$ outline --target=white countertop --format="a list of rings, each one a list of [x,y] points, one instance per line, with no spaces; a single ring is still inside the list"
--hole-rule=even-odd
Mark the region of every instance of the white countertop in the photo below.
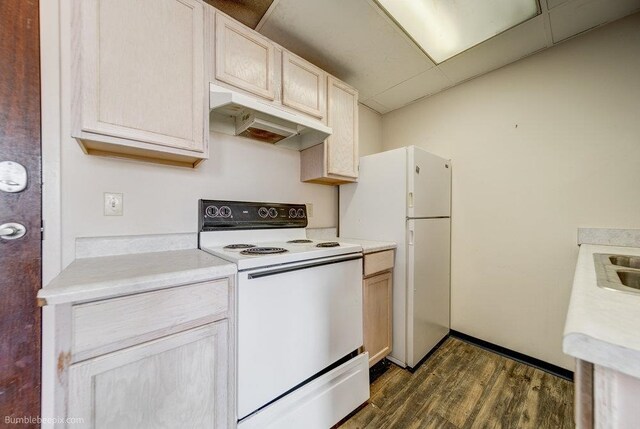
[[[360,245],[363,249],[363,254],[372,253],[386,250],[397,249],[397,243],[385,241],[376,241],[353,238],[341,237],[337,237],[337,228],[333,227],[328,228],[307,228],[307,238],[325,241],[336,241],[344,243]]]
[[[398,244],[394,242],[376,241],[339,237],[334,240],[343,243],[356,244],[361,246],[364,254],[377,252],[387,250],[396,249]]]
[[[597,283],[593,253],[607,253],[640,256],[640,248],[582,244],[580,249],[565,327],[563,343],[563,351],[567,354],[598,365],[614,369],[640,379],[640,294],[634,294],[600,288]]]
[[[44,288],[39,291],[38,298],[46,300],[46,305],[103,299],[123,295],[205,281],[236,274],[236,265],[196,249],[182,250],[77,259],[72,263]]]

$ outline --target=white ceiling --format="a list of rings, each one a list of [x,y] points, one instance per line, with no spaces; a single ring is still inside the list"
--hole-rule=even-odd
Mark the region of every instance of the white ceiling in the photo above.
[[[381,113],[387,113],[420,98],[431,95],[469,79],[496,69],[588,30],[623,17],[640,10],[640,0],[540,0],[541,14],[436,66],[372,0],[275,0],[256,28],[262,34],[326,70],[358,89],[362,103]]]

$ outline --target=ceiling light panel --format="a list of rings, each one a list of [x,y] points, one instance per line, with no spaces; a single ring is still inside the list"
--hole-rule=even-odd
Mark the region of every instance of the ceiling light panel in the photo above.
[[[436,63],[440,63],[506,30],[532,18],[539,14],[538,0],[376,0],[380,5]]]

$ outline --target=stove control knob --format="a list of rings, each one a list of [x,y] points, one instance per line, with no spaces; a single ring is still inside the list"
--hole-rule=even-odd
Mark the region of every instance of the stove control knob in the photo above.
[[[289,211],[289,217],[291,218],[295,218],[297,217],[297,213],[295,208],[291,208]]]
[[[227,218],[231,217],[232,212],[230,208],[227,206],[221,206],[219,210],[219,216],[223,218]]]
[[[271,218],[276,218],[278,215],[278,211],[274,208],[273,207],[269,209],[268,213]]]
[[[306,218],[304,209],[301,208],[297,210],[297,217],[302,218]]]
[[[219,214],[219,209],[215,206],[207,206],[205,212],[207,217],[212,217],[210,218],[217,217]]]
[[[269,210],[265,207],[260,207],[258,211],[258,215],[262,218],[267,218],[269,215]]]

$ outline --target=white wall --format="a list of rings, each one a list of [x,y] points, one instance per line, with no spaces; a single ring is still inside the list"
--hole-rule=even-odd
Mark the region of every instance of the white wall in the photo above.
[[[73,260],[75,237],[196,232],[198,223],[197,202],[199,198],[283,202],[313,203],[313,216],[309,220],[310,226],[319,227],[336,226],[337,187],[300,183],[299,152],[277,148],[271,145],[212,132],[210,160],[204,162],[195,170],[88,156],[84,154],[74,140],[70,139],[63,146],[62,203],[64,265]],[[103,192],[124,192],[124,215],[120,217],[107,217],[103,215]]]
[[[359,118],[359,155],[363,156],[383,151],[382,136],[382,115],[362,104],[359,104],[359,110],[358,114]]]
[[[308,220],[311,227],[337,227],[337,187],[300,183],[299,152],[241,138],[212,133],[210,140],[210,160],[204,162],[195,169],[190,169],[90,156],[84,154],[75,140],[70,137],[70,102],[69,25],[70,19],[68,7],[60,7],[60,24],[52,1],[48,8],[49,14],[42,16],[44,29],[50,39],[45,42],[47,53],[43,67],[43,84],[47,98],[43,113],[43,120],[48,130],[43,139],[47,146],[45,163],[48,173],[58,171],[56,164],[60,162],[60,177],[50,174],[52,184],[59,180],[61,189],[60,208],[49,209],[57,204],[48,202],[50,234],[45,234],[47,254],[57,255],[61,247],[61,264],[47,260],[46,281],[74,259],[76,237],[197,232],[197,202],[199,198],[308,203],[313,203],[313,216]],[[103,192],[124,193],[124,215],[120,217],[107,217],[103,215]],[[61,216],[60,239],[54,238],[58,232],[56,214],[59,209]],[[60,123],[60,131],[55,128],[51,123]],[[56,32],[60,29],[59,45]],[[59,96],[55,95],[59,81]],[[54,195],[53,189],[46,195]]]
[[[313,203],[313,216],[309,220],[309,227],[337,227],[337,187],[300,183],[299,153],[267,144],[212,132],[210,139],[211,157],[194,170],[122,160],[100,158],[85,155],[73,138],[65,138],[62,147],[62,194],[63,266],[73,261],[75,237],[194,232],[197,228],[197,202],[199,198]],[[382,116],[365,106],[359,105],[360,155],[382,151]],[[103,217],[103,192],[124,192],[124,217]],[[63,97],[68,97],[68,75],[64,74]],[[63,135],[70,135],[68,120],[63,118]],[[68,118],[69,110],[65,108],[63,115]]]
[[[640,24],[639,13],[461,85],[383,116],[383,141],[385,149],[414,144],[453,160],[452,279],[452,328],[570,369],[573,362],[561,352],[562,333],[577,254],[576,236],[578,227],[605,227],[640,228]]]

